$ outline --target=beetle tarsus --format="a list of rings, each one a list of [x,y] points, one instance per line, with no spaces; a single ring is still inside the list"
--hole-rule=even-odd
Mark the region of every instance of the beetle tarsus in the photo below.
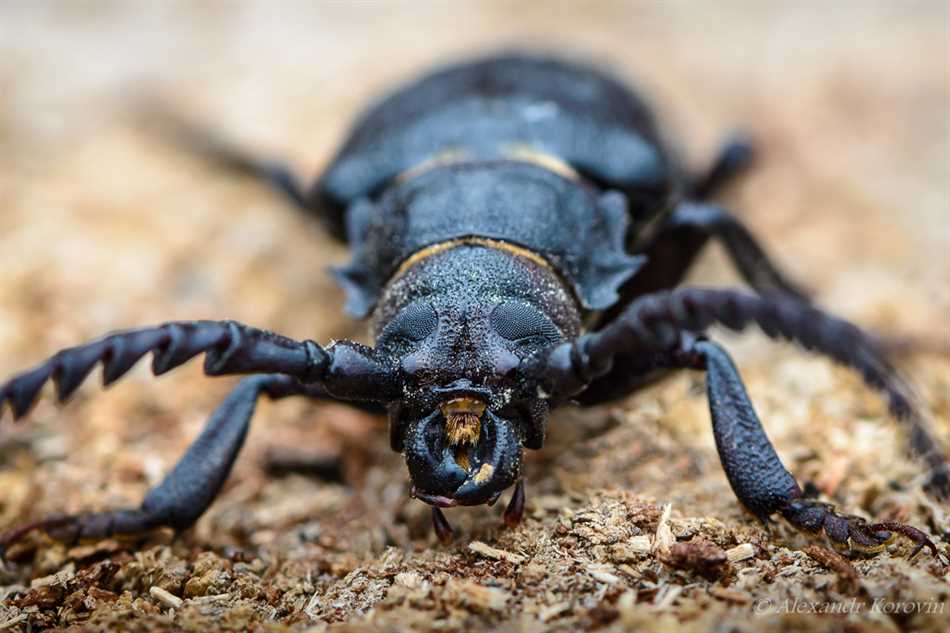
[[[440,508],[436,506],[432,506],[432,521],[435,532],[440,542],[445,545],[449,544],[454,540],[455,534],[454,530],[449,522]]]
[[[862,517],[837,512],[832,504],[806,499],[794,499],[779,511],[792,526],[813,535],[824,534],[837,550],[846,552],[853,556],[858,555],[872,555],[883,551],[897,533],[917,544],[907,559],[913,559],[922,549],[927,548],[938,561],[945,564],[937,547],[924,532],[909,525],[894,521],[870,523]]]
[[[60,527],[73,520],[73,517],[62,515],[48,517],[44,519],[24,524],[11,529],[0,536],[0,561],[6,560],[6,554],[9,550],[11,546],[19,542],[29,534],[35,531],[47,532],[49,530]]]
[[[950,564],[950,559],[941,556],[937,547],[924,532],[912,526],[902,523],[894,521],[887,521],[877,523],[871,526],[871,529],[883,530],[887,530],[899,533],[916,544],[908,558],[909,560],[914,558],[917,554],[926,547],[936,559],[941,561],[945,566]]]

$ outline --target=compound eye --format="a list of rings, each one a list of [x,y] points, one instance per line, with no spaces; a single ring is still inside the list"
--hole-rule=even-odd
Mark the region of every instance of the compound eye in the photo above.
[[[410,305],[400,312],[385,328],[383,334],[387,338],[392,337],[417,342],[427,338],[436,328],[438,324],[438,316],[431,304],[424,302],[418,302]]]
[[[559,340],[560,334],[555,325],[541,312],[530,304],[513,301],[505,301],[496,306],[490,316],[490,323],[495,332],[507,340],[518,342],[528,342],[539,337],[552,342]]]

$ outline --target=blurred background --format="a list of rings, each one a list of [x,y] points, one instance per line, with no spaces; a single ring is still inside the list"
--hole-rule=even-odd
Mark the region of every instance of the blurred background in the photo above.
[[[950,306],[947,257],[950,244],[950,70],[950,6],[945,2],[844,2],[822,7],[809,3],[574,2],[294,2],[266,3],[5,3],[0,12],[0,230],[3,306],[0,344],[9,353],[35,349],[34,331],[15,314],[25,292],[56,313],[56,327],[94,331],[119,324],[197,314],[257,318],[290,329],[290,334],[327,336],[327,324],[312,317],[321,306],[339,304],[339,295],[320,273],[325,262],[342,257],[277,199],[180,155],[146,134],[130,114],[136,97],[154,94],[268,156],[287,156],[307,180],[329,160],[356,113],[381,92],[437,64],[498,48],[525,47],[593,58],[642,89],[656,108],[666,131],[694,165],[704,165],[729,131],[746,130],[759,141],[762,161],[733,198],[743,217],[762,233],[780,261],[841,312],[880,324],[918,330],[936,325]],[[247,269],[265,258],[271,267],[262,279]],[[159,302],[175,293],[173,312]],[[927,306],[906,316],[907,304]]]
[[[301,338],[361,337],[362,327],[341,317],[342,295],[323,270],[345,258],[345,250],[267,189],[213,169],[162,142],[134,112],[143,95],[161,99],[266,156],[286,157],[308,181],[327,163],[355,115],[382,92],[436,65],[500,48],[533,48],[596,60],[642,91],[655,108],[664,130],[693,167],[705,166],[727,134],[741,129],[759,142],[759,163],[724,201],[758,234],[777,260],[833,311],[879,331],[950,336],[950,2],[833,2],[293,2],[7,2],[0,4],[0,376],[10,375],[55,351],[116,329],[180,319],[231,318]],[[61,412],[46,397],[22,431],[31,451],[5,451],[0,466],[0,529],[33,514],[69,509],[132,503],[168,469],[232,381],[201,380],[197,362],[164,379],[151,380],[145,367],[109,394],[98,394],[93,381]],[[848,373],[752,336],[728,339],[780,452],[798,475],[817,479],[831,495],[846,478],[851,491],[884,490],[890,478],[913,482],[917,468],[904,459],[897,434],[877,402]],[[643,396],[660,407],[635,419],[647,434],[610,443],[619,454],[569,456],[536,484],[547,491],[615,485],[730,521],[746,521],[717,465],[705,405],[692,378],[682,378]],[[340,418],[296,402],[263,409],[230,491],[198,533],[216,541],[229,508],[251,501],[296,503],[304,494],[319,499],[288,514],[290,522],[320,511],[320,482],[266,488],[254,456],[272,444],[348,445],[333,432],[313,430],[314,422]],[[950,366],[926,356],[905,365],[926,398],[945,443],[950,433]],[[371,426],[360,437],[378,436],[377,489],[404,496],[401,460],[386,453],[385,431]],[[736,279],[718,250],[711,248],[693,282],[735,284]],[[654,456],[631,471],[624,455],[634,442],[655,442]],[[645,400],[635,399],[612,411],[632,417]]]
[[[865,2],[813,3],[694,2],[433,2],[125,3],[121,2],[5,3],[0,10],[0,301],[0,348],[18,356],[36,349],[38,335],[50,346],[74,340],[77,333],[186,315],[229,316],[283,326],[292,335],[329,335],[320,308],[341,299],[320,271],[326,262],[343,256],[274,197],[180,155],[146,134],[130,114],[135,97],[154,94],[268,156],[287,156],[307,180],[327,162],[356,113],[384,90],[429,68],[477,52],[513,47],[535,48],[595,59],[643,90],[656,108],[666,131],[694,165],[704,165],[729,131],[746,130],[760,142],[761,162],[733,198],[743,217],[764,236],[780,261],[840,312],[878,324],[917,330],[937,326],[950,307],[950,146],[950,12],[947,2]],[[34,317],[18,313],[25,301],[37,302],[64,336],[34,329]],[[267,260],[267,272],[255,272],[254,263]]]

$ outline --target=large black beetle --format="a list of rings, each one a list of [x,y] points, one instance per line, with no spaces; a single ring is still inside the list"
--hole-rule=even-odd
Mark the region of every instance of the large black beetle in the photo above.
[[[257,398],[302,395],[389,413],[392,448],[405,454],[414,496],[431,505],[438,534],[447,539],[452,532],[439,507],[493,503],[506,488],[516,486],[504,518],[513,525],[523,513],[522,451],[542,447],[550,409],[571,400],[587,406],[618,398],[671,371],[685,368],[705,371],[713,428],[723,466],[738,499],[763,521],[777,512],[798,528],[825,533],[835,545],[855,551],[879,551],[895,532],[937,551],[923,532],[896,522],[871,524],[807,497],[771,448],[728,353],[704,334],[712,324],[739,330],[754,324],[772,338],[789,340],[859,371],[870,386],[887,396],[891,411],[910,428],[913,447],[928,463],[930,489],[946,494],[950,481],[943,454],[915,407],[908,387],[895,371],[875,338],[819,309],[777,270],[737,218],[708,200],[749,163],[749,148],[740,142],[728,145],[709,170],[697,175],[687,172],[662,140],[650,111],[635,94],[599,70],[545,57],[509,55],[463,63],[431,74],[388,96],[359,119],[342,148],[313,188],[305,190],[282,164],[256,158],[202,130],[183,124],[168,129],[213,160],[270,182],[352,248],[352,261],[332,272],[347,293],[347,312],[371,321],[376,347],[341,340],[324,347],[231,322],[177,322],[109,335],[99,341],[66,350],[0,387],[0,401],[23,417],[49,378],[63,401],[101,361],[106,385],[118,379],[149,351],[158,375],[204,352],[207,375],[246,374],[167,478],[147,495],[140,508],[49,519],[10,532],[6,544],[39,527],[61,540],[140,535],[161,525],[181,530],[193,524],[217,495],[242,445]],[[677,287],[708,240],[720,240],[753,292]]]

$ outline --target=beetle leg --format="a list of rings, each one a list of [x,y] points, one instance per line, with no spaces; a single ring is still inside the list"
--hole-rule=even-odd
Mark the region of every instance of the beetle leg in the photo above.
[[[668,231],[682,239],[690,233],[703,233],[720,241],[735,267],[743,278],[753,289],[762,294],[779,293],[792,296],[804,301],[808,300],[807,292],[780,270],[746,226],[735,216],[719,206],[708,203],[686,203],[679,205],[669,217],[664,231]]]
[[[885,521],[868,526],[868,529],[875,531],[896,531],[917,544],[908,558],[912,559],[921,551],[926,547],[930,550],[932,555],[939,559],[937,549],[924,532],[918,529],[908,525],[894,521]]]
[[[716,439],[722,461],[734,489],[746,505],[759,501],[757,508],[776,510],[793,526],[812,534],[823,532],[835,548],[853,554],[873,554],[882,551],[892,539],[895,531],[917,544],[909,558],[913,558],[924,547],[929,548],[934,557],[943,562],[934,543],[919,529],[897,522],[869,523],[861,517],[836,512],[833,505],[814,500],[801,498],[801,492],[791,475],[778,460],[749,400],[737,370],[726,352],[719,346],[707,341],[696,343],[696,349],[704,358],[707,374],[707,386]],[[755,453],[770,456],[771,465],[760,472],[761,463],[754,460]],[[784,496],[779,494],[782,484],[792,484]],[[745,499],[738,491],[743,490]]]
[[[161,104],[150,104],[145,109],[143,116],[145,122],[156,126],[164,138],[201,157],[212,164],[266,182],[301,208],[310,209],[310,204],[307,194],[288,166],[278,161],[268,160],[250,153],[208,127],[203,126],[174,110]]]
[[[742,503],[765,523],[770,514],[778,512],[792,525],[813,534],[824,533],[834,547],[852,553],[874,554],[883,550],[895,532],[905,535],[917,544],[911,558],[924,546],[940,561],[939,552],[931,540],[921,530],[895,522],[869,524],[861,517],[836,513],[832,505],[804,498],[798,484],[781,462],[770,442],[749,399],[739,374],[726,351],[712,341],[700,340],[690,344],[684,361],[704,366],[706,373],[707,391],[715,438],[721,461],[731,486]]]
[[[800,497],[802,492],[794,478],[784,467],[765,433],[745,390],[740,377],[727,353],[719,346],[709,341],[697,341],[693,339],[686,343],[680,363],[688,366],[706,371],[707,393],[714,434],[721,461],[733,490],[742,503],[763,522],[788,500]]]
[[[525,497],[524,482],[521,478],[515,486],[513,493],[508,505],[505,510],[503,516],[505,524],[510,528],[516,527],[522,521],[525,507]]]
[[[754,148],[750,140],[737,136],[722,146],[716,158],[706,172],[694,179],[690,192],[690,198],[697,200],[706,200],[716,195],[726,186],[747,170],[754,160]]]
[[[684,333],[701,333],[713,325],[723,325],[738,332],[756,324],[770,338],[794,342],[811,351],[820,353],[860,373],[867,384],[887,396],[890,411],[909,431],[911,448],[929,467],[927,489],[938,496],[950,496],[950,474],[941,448],[915,404],[916,398],[909,386],[891,365],[871,338],[854,325],[787,296],[762,297],[731,290],[685,288],[641,297],[633,302],[621,315],[598,331],[586,334],[574,341],[557,346],[548,356],[539,390],[553,400],[564,400],[581,393],[597,379],[609,379],[616,359],[643,357],[649,369],[678,366],[671,359],[679,350]]]
[[[758,293],[766,295],[785,294],[807,302],[807,292],[783,273],[745,225],[737,218],[724,209],[712,203],[687,201],[679,204],[661,223],[653,234],[640,244],[632,247],[636,253],[646,255],[647,259],[642,269],[622,287],[621,296],[633,298],[678,286],[685,277],[709,240],[718,239],[745,282]],[[628,304],[629,300],[610,310],[602,322],[608,322]]]
[[[193,441],[182,458],[160,484],[149,491],[139,509],[126,509],[79,515],[53,517],[12,530],[0,538],[0,554],[31,531],[41,530],[56,540],[69,544],[108,538],[136,539],[159,527],[170,527],[179,533],[194,524],[210,505],[221,489],[243,444],[257,400],[262,393],[274,400],[292,395],[315,395],[308,387],[287,376],[277,375],[262,375],[247,378],[240,382],[215,411],[201,434]]]
[[[269,454],[265,456],[264,469],[269,476],[282,477],[293,474],[297,474],[327,482],[344,483],[344,467],[342,458],[338,455],[301,458],[294,455]]]
[[[154,327],[115,333],[88,344],[63,350],[35,368],[17,376],[0,386],[0,416],[4,403],[10,403],[15,418],[20,418],[28,412],[46,381],[52,379],[56,386],[58,401],[63,402],[74,392],[97,364],[103,363],[103,384],[109,385],[130,370],[141,357],[152,351],[152,372],[160,375],[205,352],[204,372],[210,376],[247,373],[279,373],[294,377],[305,383],[327,387],[336,398],[380,401],[393,386],[392,371],[374,359],[372,350],[351,342],[339,342],[328,351],[313,341],[299,342],[273,333],[230,321],[181,321]]]
[[[836,513],[831,505],[804,498],[801,488],[782,463],[767,436],[748,396],[740,376],[727,352],[717,344],[690,334],[681,335],[678,345],[664,354],[654,354],[655,366],[705,370],[708,401],[718,453],[730,485],[740,502],[766,525],[770,516],[778,512],[794,527],[816,535],[823,532],[837,549],[846,549],[851,553],[875,553],[883,550],[896,531],[918,544],[911,557],[926,546],[940,560],[937,548],[924,532],[910,526],[895,522],[869,524],[860,517]]]
[[[432,520],[434,529],[440,542],[447,545],[454,539],[454,531],[451,525],[440,508],[436,506],[432,506]]]

